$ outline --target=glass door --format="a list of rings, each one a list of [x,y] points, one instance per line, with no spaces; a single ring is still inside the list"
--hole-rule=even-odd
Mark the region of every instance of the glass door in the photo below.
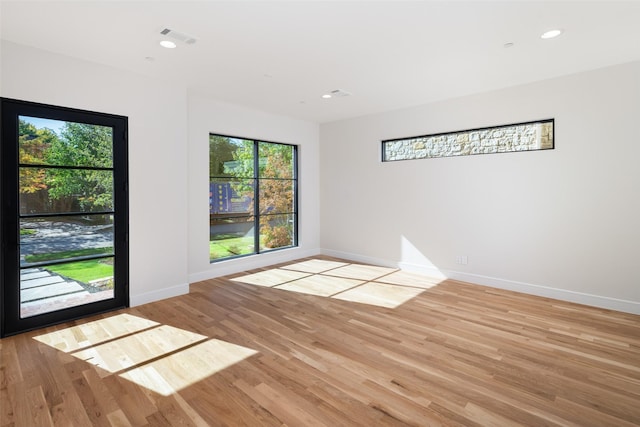
[[[2,100],[2,214],[3,272],[2,277],[3,335],[14,333],[128,305],[128,277],[126,139],[127,119],[123,117],[10,100]]]

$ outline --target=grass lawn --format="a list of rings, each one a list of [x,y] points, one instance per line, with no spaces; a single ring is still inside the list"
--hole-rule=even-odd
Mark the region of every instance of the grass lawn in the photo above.
[[[246,236],[244,237],[233,237],[210,241],[210,259],[213,260],[226,257],[254,253],[254,240],[253,236]]]
[[[83,283],[88,283],[93,280],[100,279],[113,276],[113,265],[106,262],[111,262],[111,259],[100,259],[98,260],[92,260],[75,262],[64,264],[60,264],[46,267],[46,269],[52,272]]]
[[[113,258],[100,259],[72,262],[64,264],[60,264],[44,267],[49,271],[79,282],[88,283],[93,280],[100,279],[113,276]],[[83,256],[109,254],[113,252],[113,247],[107,247],[103,248],[96,248],[82,249],[51,253],[26,255],[25,261],[29,263],[68,259]]]

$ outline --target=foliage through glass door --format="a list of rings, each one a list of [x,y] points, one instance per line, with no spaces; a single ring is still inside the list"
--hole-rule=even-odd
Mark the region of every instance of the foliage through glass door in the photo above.
[[[91,301],[113,298],[113,208],[112,127],[19,116],[20,258],[20,286],[21,316],[26,317]]]
[[[1,220],[0,235],[2,243],[1,272],[2,318],[0,335],[15,333],[128,305],[128,240],[127,121],[126,117],[2,98],[1,162]]]

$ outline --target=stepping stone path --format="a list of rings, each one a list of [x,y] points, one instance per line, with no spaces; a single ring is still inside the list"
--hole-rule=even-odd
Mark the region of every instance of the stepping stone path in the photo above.
[[[82,285],[56,274],[39,268],[21,270],[20,293],[21,303],[20,307],[21,317],[23,318],[103,300],[114,298],[114,290],[110,289],[96,292],[88,292]]]
[[[88,296],[89,292],[75,281],[69,281],[61,276],[39,268],[21,270],[20,280],[20,295],[22,308],[34,303],[43,304],[55,303],[59,301],[68,299],[71,296]]]

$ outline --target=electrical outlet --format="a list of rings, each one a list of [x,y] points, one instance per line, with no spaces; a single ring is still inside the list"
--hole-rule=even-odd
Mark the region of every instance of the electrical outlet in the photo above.
[[[468,257],[465,255],[459,255],[457,256],[456,257],[456,264],[467,265],[468,263]]]

